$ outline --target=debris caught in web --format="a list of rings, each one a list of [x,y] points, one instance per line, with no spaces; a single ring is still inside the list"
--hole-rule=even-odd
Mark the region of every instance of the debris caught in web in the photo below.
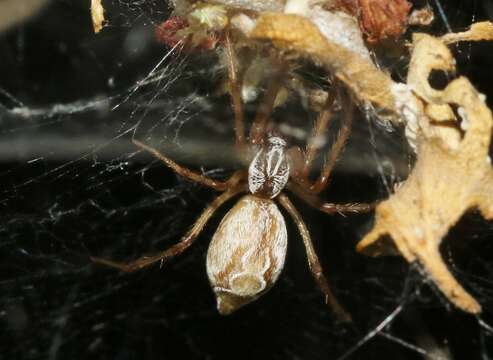
[[[102,4],[101,0],[91,0],[91,13],[94,31],[95,33],[99,33],[102,29],[105,23],[104,8]]]
[[[491,39],[493,35],[493,26],[487,22],[474,24],[468,32],[446,35],[440,39],[424,34],[414,33],[413,51],[406,84],[394,82],[387,73],[381,70],[350,41],[342,44],[337,41],[338,35],[332,32],[328,36],[324,29],[324,23],[314,21],[314,15],[305,9],[305,14],[264,13],[255,19],[255,26],[248,36],[253,39],[269,40],[279,49],[294,52],[319,63],[348,87],[361,106],[374,106],[381,119],[386,117],[396,125],[405,125],[410,145],[416,152],[417,160],[409,178],[399,185],[396,193],[376,207],[376,226],[357,247],[361,251],[384,235],[390,235],[401,254],[410,262],[417,260],[424,266],[431,278],[452,303],[467,312],[478,313],[481,307],[461,286],[448,271],[439,251],[439,245],[450,229],[466,211],[478,207],[486,219],[493,217],[493,177],[488,154],[491,129],[491,114],[481,96],[465,78],[456,79],[443,91],[433,89],[429,83],[429,76],[432,70],[455,71],[455,62],[445,44],[465,40],[474,41]],[[410,8],[408,4],[402,3],[401,9],[407,14]],[[454,114],[451,105],[458,106],[459,120]],[[340,27],[340,38],[348,30],[344,27]],[[327,10],[320,8],[315,10],[318,16]],[[450,122],[455,122],[455,126],[449,126]]]

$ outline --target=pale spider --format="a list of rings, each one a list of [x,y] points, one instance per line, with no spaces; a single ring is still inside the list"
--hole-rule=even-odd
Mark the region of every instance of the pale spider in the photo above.
[[[317,141],[329,125],[333,99],[328,101],[326,108],[319,115],[304,151],[296,147],[286,150],[286,141],[268,131],[268,122],[280,81],[273,81],[253,122],[248,139],[244,136],[243,107],[240,92],[240,84],[237,77],[235,58],[230,40],[226,36],[230,89],[234,112],[236,140],[236,147],[249,164],[248,171],[242,170],[236,172],[226,181],[216,180],[182,167],[155,149],[134,139],[136,145],[160,159],[170,168],[183,177],[222,192],[202,213],[188,233],[175,246],[155,255],[142,257],[129,263],[119,263],[104,259],[92,258],[97,262],[111,266],[127,272],[133,272],[158,262],[163,262],[182,253],[191,246],[215,211],[230,199],[243,192],[250,192],[238,200],[221,221],[209,245],[206,264],[208,277],[217,299],[217,307],[220,314],[228,314],[259,297],[273,286],[283,268],[287,246],[287,231],[284,219],[276,204],[276,199],[290,215],[298,229],[306,250],[309,267],[318,285],[340,320],[347,321],[351,318],[339,304],[332,292],[324,275],[306,225],[302,217],[283,190],[288,189],[312,206],[327,213],[357,212],[370,210],[373,206],[366,204],[335,204],[322,202],[316,195],[327,187],[330,174],[350,132],[353,113],[352,103],[346,95],[345,105],[347,109],[337,138],[332,146],[317,180],[312,182],[308,179],[318,150]]]

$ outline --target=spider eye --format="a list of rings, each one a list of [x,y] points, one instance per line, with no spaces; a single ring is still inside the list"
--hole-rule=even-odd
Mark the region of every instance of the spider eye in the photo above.
[[[273,198],[279,194],[285,186],[289,178],[289,163],[286,156],[286,142],[282,139],[278,137],[270,137],[267,142],[267,146],[261,149],[255,156],[250,165],[248,179],[249,185],[249,189],[252,194],[261,194]]]

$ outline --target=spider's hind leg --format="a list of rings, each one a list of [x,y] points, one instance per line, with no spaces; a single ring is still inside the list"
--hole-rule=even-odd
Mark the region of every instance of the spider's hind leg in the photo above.
[[[284,79],[288,71],[288,66],[287,62],[280,58],[271,55],[271,61],[277,66],[273,66],[273,74],[268,87],[259,106],[255,117],[251,126],[249,138],[251,144],[260,144],[264,139],[269,128],[269,124],[271,115],[274,110],[277,97],[282,87]]]
[[[342,322],[351,322],[351,317],[339,303],[332,291],[326,278],[323,273],[321,265],[315,250],[307,227],[301,216],[293,204],[285,194],[281,193],[278,198],[280,203],[291,216],[297,227],[304,243],[308,260],[309,268],[319,287],[325,296],[326,303],[331,306],[337,318]]]
[[[92,261],[105,265],[116,268],[129,273],[137,271],[157,262],[161,262],[161,264],[170,259],[182,253],[191,246],[203,229],[207,222],[219,207],[234,196],[243,191],[242,187],[236,187],[221,194],[205,209],[189,231],[181,240],[181,241],[166,250],[154,255],[148,256],[144,256],[136,260],[126,263],[122,263],[100,258],[91,258]]]

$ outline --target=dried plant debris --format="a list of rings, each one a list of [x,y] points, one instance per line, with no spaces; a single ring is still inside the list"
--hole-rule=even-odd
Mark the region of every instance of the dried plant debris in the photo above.
[[[286,0],[218,0],[209,2],[219,3],[225,6],[238,9],[256,11],[260,12],[269,11],[273,12],[276,11],[283,11],[286,4]]]
[[[429,82],[429,77],[432,71],[440,71],[447,75],[456,73],[455,61],[449,49],[440,39],[424,34],[418,34],[413,35],[412,53],[407,78],[407,84],[394,85],[394,89],[400,87],[401,95],[398,106],[406,123],[406,136],[411,147],[416,150],[419,134],[429,137],[440,137],[444,144],[452,149],[457,149],[462,136],[459,124],[451,107],[441,101],[442,92],[434,89]]]
[[[454,33],[450,33],[443,36],[441,38],[442,41],[447,44],[453,43],[461,41],[479,41],[486,40],[490,41],[493,40],[493,23],[486,21],[484,22],[480,22],[473,24],[469,30],[464,32]]]
[[[177,2],[174,15],[185,19],[191,25],[179,31],[172,29],[171,40],[168,31],[160,32],[158,38],[164,39],[166,43],[173,43],[183,38],[206,39],[213,34],[213,38],[220,39],[223,31],[235,30],[233,43],[240,48],[248,48],[259,51],[258,40],[270,40],[282,51],[287,49],[298,55],[311,57],[314,61],[326,67],[328,72],[343,82],[351,91],[360,104],[375,111],[382,122],[401,124],[401,109],[396,105],[397,101],[393,92],[393,82],[388,74],[378,69],[372,60],[364,35],[375,40],[390,37],[391,32],[394,38],[405,31],[405,25],[389,25],[390,19],[406,25],[410,7],[408,2],[403,0],[388,2],[362,0],[358,1],[354,10],[358,15],[351,14],[344,2],[336,1],[282,0],[261,2],[246,0],[218,0],[207,2]],[[362,19],[366,19],[367,27],[362,24]],[[220,19],[220,27],[215,23]]]
[[[91,0],[91,13],[94,31],[95,33],[99,33],[102,29],[105,23],[104,8],[102,4],[101,0]]]
[[[408,21],[408,25],[413,26],[427,26],[431,25],[435,18],[433,10],[430,5],[427,5],[422,8],[418,9],[414,9],[410,14],[407,20]]]
[[[468,209],[478,209],[486,219],[493,219],[493,172],[489,155],[493,118],[482,94],[478,93],[466,78],[459,78],[453,81],[442,91],[432,89],[427,82],[430,72],[435,69],[454,71],[454,60],[442,40],[419,33],[414,40],[414,52],[410,66],[408,84],[422,101],[425,108],[434,108],[418,118],[417,161],[408,179],[400,185],[395,193],[377,207],[375,226],[357,246],[358,250],[371,255],[378,255],[392,252],[396,249],[410,262],[417,261],[422,265],[433,281],[448,299],[458,307],[470,313],[480,313],[481,307],[477,301],[463,289],[447,268],[440,254],[439,245],[450,229]],[[456,127],[447,126],[448,134],[440,131],[440,119],[455,121]],[[382,240],[384,235],[391,236],[395,248]],[[450,105],[458,106],[459,120],[454,114]],[[474,30],[467,39],[478,39]],[[466,39],[462,34],[454,38]]]
[[[375,227],[358,245],[357,249],[371,255],[379,255],[386,252],[383,242],[377,241],[384,235],[390,235],[397,249],[410,262],[417,260],[422,264],[432,279],[451,302],[467,312],[480,313],[481,307],[461,286],[454,278],[444,264],[439,251],[440,242],[450,229],[468,209],[478,208],[486,219],[493,219],[493,173],[488,152],[493,121],[491,113],[481,96],[465,78],[456,79],[444,90],[441,98],[443,102],[460,106],[469,123],[469,127],[457,149],[451,149],[438,137],[421,137],[418,146],[418,159],[410,176],[389,199],[377,206]]]
[[[408,24],[408,18],[411,8],[411,4],[406,0],[339,0],[342,6],[346,9],[353,15],[359,18],[360,25],[367,38],[370,43],[378,42],[390,38],[398,38],[406,31]]]
[[[309,57],[326,68],[332,74],[346,85],[361,104],[365,107],[369,106],[379,110],[383,118],[394,112],[396,101],[392,92],[393,82],[388,74],[378,70],[370,58],[363,57],[358,47],[351,47],[351,43],[344,46],[325,36],[316,24],[306,17],[293,14],[280,14],[269,13],[260,15],[250,36],[255,39],[271,40],[279,48],[289,50]],[[331,35],[337,37],[338,33],[345,33],[345,28],[339,28],[339,32]],[[392,118],[398,123],[400,117],[396,115]]]
[[[427,117],[434,114],[432,121],[440,121],[445,124],[454,119],[449,107],[444,108],[430,100],[436,93],[428,83],[428,78],[421,76],[423,71],[427,72],[427,64],[447,72],[455,72],[455,62],[443,42],[487,40],[493,36],[492,24],[488,22],[473,25],[469,31],[463,33],[451,34],[441,39],[435,39],[433,44],[418,45],[419,34],[415,34],[414,51],[415,66],[411,64],[407,83],[395,83],[386,72],[379,69],[360,47],[361,42],[353,40],[343,43],[339,40],[348,37],[344,35],[355,29],[346,22],[330,33],[324,30],[325,25],[322,21],[316,22],[315,18],[331,18],[320,14],[328,11],[318,8],[318,15],[309,17],[294,14],[272,13],[264,13],[257,18],[255,27],[250,34],[251,38],[259,40],[270,40],[278,49],[290,51],[309,58],[323,66],[350,89],[356,101],[365,109],[374,111],[381,123],[405,126],[406,134],[412,148],[416,149],[416,138],[418,131],[418,119]],[[460,134],[455,130],[442,126],[429,131],[440,132],[445,136],[450,138],[450,144],[458,141]],[[437,63],[443,60],[445,55],[450,61],[446,65]],[[431,42],[435,38],[429,37],[427,42]],[[442,54],[437,53],[437,49],[441,50]]]
[[[487,220],[493,217],[493,175],[488,154],[492,122],[492,116],[482,97],[465,78],[456,79],[443,91],[433,89],[428,81],[431,70],[455,72],[455,61],[445,44],[460,41],[490,40],[493,33],[491,23],[474,24],[468,32],[449,34],[440,39],[423,34],[416,34],[413,39],[413,56],[411,61],[407,84],[393,82],[388,75],[376,68],[374,64],[356,51],[340,45],[322,33],[319,26],[306,17],[289,14],[261,14],[251,34],[252,39],[269,39],[279,48],[307,56],[324,66],[350,89],[357,100],[364,105],[371,105],[396,123],[404,123],[410,143],[417,150],[417,161],[410,176],[389,199],[377,207],[375,228],[358,244],[358,250],[377,255],[389,250],[383,241],[377,241],[384,235],[390,235],[398,251],[409,261],[419,261],[432,279],[452,303],[467,312],[478,313],[482,309],[475,299],[465,291],[448,270],[439,252],[439,245],[450,229],[467,210],[477,208]],[[459,120],[455,115],[451,105],[458,106]]]

